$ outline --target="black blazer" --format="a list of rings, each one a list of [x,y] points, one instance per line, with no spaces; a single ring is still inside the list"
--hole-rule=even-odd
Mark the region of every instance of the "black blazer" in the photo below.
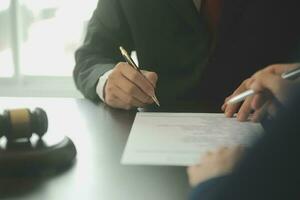
[[[240,163],[236,168],[233,173],[227,176],[215,178],[201,184],[192,191],[190,198],[192,200],[200,199],[211,200],[284,200],[298,200],[300,196],[299,184],[300,182],[300,148],[299,144],[300,138],[300,129],[299,125],[300,121],[300,93],[298,89],[298,97],[294,99],[292,106],[282,112],[280,118],[266,126],[266,132],[263,138],[258,141],[246,154]]]
[[[130,51],[136,49],[140,66],[145,69],[157,72],[159,76],[157,95],[163,105],[184,101],[208,102],[217,107],[221,105],[225,97],[237,87],[241,82],[255,72],[269,64],[281,62],[289,62],[298,57],[295,53],[300,39],[298,10],[299,0],[224,0],[222,15],[215,47],[212,51],[212,37],[205,20],[197,11],[192,0],[99,0],[99,4],[89,24],[86,38],[84,43],[76,53],[76,66],[74,72],[74,78],[77,86],[87,98],[98,101],[95,88],[99,77],[108,70],[113,68],[115,64],[123,60],[117,48],[121,45]]]

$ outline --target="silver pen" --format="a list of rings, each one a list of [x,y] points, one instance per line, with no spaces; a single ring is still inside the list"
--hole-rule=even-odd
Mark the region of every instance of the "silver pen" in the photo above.
[[[228,101],[227,104],[235,104],[240,102],[244,100],[249,96],[253,95],[256,92],[253,90],[248,90],[244,92],[236,96],[235,96]],[[298,78],[300,75],[300,66],[293,69],[282,74],[281,76],[283,79],[287,79],[292,80]]]

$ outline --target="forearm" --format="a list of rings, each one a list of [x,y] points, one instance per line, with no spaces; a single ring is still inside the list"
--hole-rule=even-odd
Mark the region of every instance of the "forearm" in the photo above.
[[[114,68],[115,65],[122,60],[122,58],[118,50],[118,46],[121,45],[132,51],[133,47],[126,20],[122,13],[118,0],[101,0],[89,23],[86,37],[83,45],[76,51],[75,55],[76,65],[73,74],[76,86],[82,92],[84,96],[97,102],[100,99],[96,93],[96,88],[99,78],[106,72]],[[112,13],[116,13],[113,16]]]

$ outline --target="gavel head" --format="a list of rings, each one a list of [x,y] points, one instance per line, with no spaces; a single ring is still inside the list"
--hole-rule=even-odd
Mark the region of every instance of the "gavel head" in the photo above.
[[[0,115],[0,137],[6,136],[7,140],[8,140],[12,141],[20,139],[30,139],[33,133],[37,134],[40,138],[47,132],[48,126],[48,120],[46,112],[42,109],[41,108],[37,108],[32,112],[28,109],[17,109],[5,110],[3,114],[4,115]]]

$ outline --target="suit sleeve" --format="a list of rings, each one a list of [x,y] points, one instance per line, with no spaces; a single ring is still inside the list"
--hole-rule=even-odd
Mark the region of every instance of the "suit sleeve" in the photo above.
[[[88,25],[87,32],[84,43],[75,53],[75,57],[76,65],[73,74],[74,80],[77,88],[82,92],[85,97],[94,101],[99,101],[100,99],[96,93],[96,86],[100,77],[106,72],[114,67],[118,62],[122,61],[118,48],[121,44],[130,51],[134,48],[130,33],[130,29],[120,4],[118,0],[99,0],[98,5]]]
[[[224,180],[226,183],[226,180],[227,176],[223,176],[219,177],[213,178],[204,182],[200,184],[191,191],[189,197],[190,200],[206,199],[208,200],[212,198],[218,191],[219,184],[220,186]]]

